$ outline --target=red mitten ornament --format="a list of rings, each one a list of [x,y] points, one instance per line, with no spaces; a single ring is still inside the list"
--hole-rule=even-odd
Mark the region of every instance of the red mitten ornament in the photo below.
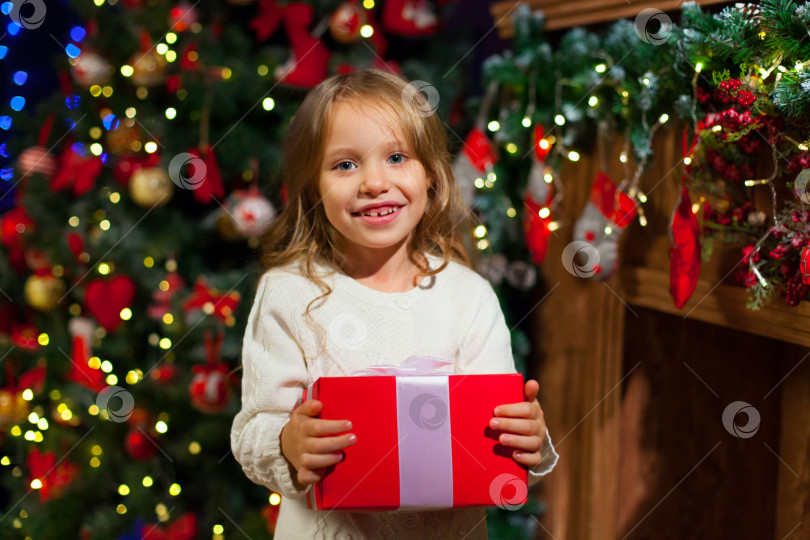
[[[222,411],[228,404],[233,394],[233,388],[228,364],[218,361],[224,335],[221,331],[217,336],[216,340],[212,340],[210,333],[206,332],[204,339],[208,360],[207,366],[195,366],[193,370],[195,374],[189,386],[189,392],[192,405],[200,411],[210,414]]]
[[[276,80],[295,87],[312,88],[325,79],[327,74],[330,51],[321,40],[310,34],[309,28],[314,16],[312,5],[302,2],[291,2],[286,7],[283,14],[284,24],[292,49],[291,56],[285,64],[277,67],[275,73]]]
[[[465,139],[463,147],[453,165],[453,173],[460,188],[464,202],[467,207],[472,207],[475,190],[475,180],[486,176],[492,169],[498,158],[497,151],[481,129],[476,127],[472,129]]]
[[[587,242],[597,249],[599,261],[594,274],[598,279],[603,280],[611,276],[618,266],[618,241],[624,228],[630,223],[635,216],[637,211],[635,201],[625,193],[619,190],[606,174],[600,171],[593,183],[590,198],[575,225],[574,232],[574,239]]]
[[[692,211],[692,207],[687,188],[683,186],[680,199],[674,211],[670,226],[671,240],[671,246],[670,291],[676,306],[681,309],[695,290],[700,270],[700,261],[701,255],[699,227],[696,216]]]
[[[383,9],[383,25],[386,31],[392,34],[407,36],[425,36],[434,34],[437,30],[438,22],[434,5],[428,0],[386,0]]]
[[[107,386],[105,382],[105,375],[103,371],[90,367],[89,361],[92,356],[91,344],[95,326],[90,319],[83,317],[75,317],[68,322],[68,328],[71,335],[72,346],[71,361],[71,370],[68,374],[68,379],[89,389],[94,392],[99,392]]]
[[[136,296],[136,285],[132,279],[124,275],[120,275],[108,280],[96,280],[88,284],[85,295],[85,305],[87,309],[107,332],[113,332],[122,322],[121,311],[131,305]]]

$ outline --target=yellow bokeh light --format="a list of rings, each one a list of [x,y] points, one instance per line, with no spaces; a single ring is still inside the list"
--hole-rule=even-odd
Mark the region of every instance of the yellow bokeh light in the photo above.
[[[100,359],[96,356],[92,356],[88,361],[88,366],[92,368],[93,369],[100,369],[101,367],[101,363]]]
[[[108,385],[116,385],[118,381],[117,376],[113,374],[111,374],[107,376],[105,380]]]
[[[161,348],[165,350],[171,348],[172,342],[171,344],[171,339],[163,337],[165,338],[160,339],[159,344],[160,348]]]
[[[515,154],[517,152],[518,148],[514,143],[508,143],[506,146],[506,150],[511,154]]]
[[[142,481],[143,486],[148,487],[152,486],[153,484],[153,479],[149,476],[145,476]]]
[[[476,188],[483,188],[485,183],[483,179],[483,178],[479,178],[481,177],[475,179],[474,184]]]
[[[475,228],[474,235],[478,238],[482,238],[486,235],[487,231],[485,226],[483,225],[479,225]]]
[[[98,271],[100,274],[105,275],[109,273],[110,272],[110,268],[108,264],[106,263],[100,263],[98,267]]]
[[[40,431],[36,431],[34,434],[34,439],[33,437],[34,442],[42,442],[44,439],[42,434]]]
[[[158,52],[158,54],[165,55],[168,50],[168,46],[164,43],[161,43],[156,46],[156,52]]]
[[[60,414],[61,418],[65,421],[69,421],[73,417],[72,412],[68,409],[66,409]]]
[[[116,512],[123,515],[124,514],[127,512],[127,509],[125,505],[123,504],[119,504],[116,508]]]
[[[258,66],[257,71],[260,76],[265,76],[269,73],[269,69],[265,64],[264,66],[263,64]]]
[[[486,239],[482,239],[477,242],[477,246],[479,250],[486,250],[489,245],[488,241]]]
[[[99,227],[103,230],[105,231],[109,230],[110,226],[110,221],[106,219],[104,219],[99,223]]]
[[[100,127],[94,126],[96,127],[92,127],[89,131],[89,134],[92,139],[99,139],[102,135],[103,133]]]
[[[189,445],[188,449],[190,454],[195,455],[199,454],[201,450],[201,446],[198,442],[194,441],[192,441]]]
[[[221,534],[225,531],[224,530],[223,526],[219,524],[215,524],[212,529],[213,533],[216,534]]]
[[[538,213],[539,217],[540,217],[544,219],[550,216],[550,209],[546,207],[540,209]]]
[[[97,468],[100,466],[101,462],[99,458],[97,457],[92,457],[89,462],[90,466],[93,468]]]
[[[95,404],[92,404],[88,409],[89,414],[94,415],[92,416],[98,415],[100,411],[99,407]]]
[[[160,433],[166,433],[167,429],[168,429],[167,424],[163,421],[158,421],[155,426],[156,431]]]
[[[128,118],[133,118],[135,117],[137,112],[135,108],[134,107],[130,107],[126,109],[125,113]]]
[[[179,484],[175,483],[170,486],[169,491],[169,492],[172,496],[176,496],[180,494],[181,490],[181,488]]]
[[[277,493],[273,492],[269,497],[269,503],[272,505],[279,505],[281,501],[281,496]]]
[[[148,256],[146,258],[145,256],[143,263],[146,268],[152,268],[154,265],[154,260],[152,257]]]
[[[6,466],[10,465],[10,460],[8,456],[2,456],[4,457],[0,458],[0,465]]]
[[[175,118],[177,114],[176,108],[170,107],[166,109],[165,114],[166,118],[171,120]]]
[[[231,69],[226,67],[224,68],[223,68],[221,72],[221,76],[223,80],[227,80],[231,78],[233,73]]]
[[[30,401],[32,400],[34,396],[33,392],[30,388],[25,390],[22,393],[22,398],[26,401]]]
[[[36,412],[31,412],[28,417],[28,421],[33,424],[35,424],[39,421],[39,417]]]
[[[150,141],[144,144],[144,150],[148,153],[152,153],[156,152],[158,147],[157,145],[154,141]]]
[[[500,129],[500,125],[498,121],[494,120],[488,123],[487,128],[492,132],[494,132]]]
[[[49,338],[48,334],[44,333],[40,333],[37,339],[37,340],[40,345],[45,346],[49,344]]]
[[[516,216],[516,209],[512,207],[509,207],[506,212],[508,217],[512,218]]]
[[[121,198],[120,194],[118,192],[114,192],[112,193],[111,193],[109,198],[112,203],[115,204],[119,202]]]
[[[546,150],[550,147],[550,142],[546,139],[540,139],[542,140],[538,141],[538,145],[541,149]]]
[[[113,368],[112,363],[108,360],[106,360],[101,363],[101,370],[106,373],[110,373],[111,372]]]
[[[374,31],[374,28],[370,25],[362,25],[360,33],[363,38],[369,38],[373,35]]]
[[[559,227],[559,223],[555,221],[548,223],[548,230],[554,232],[552,231],[556,231]]]
[[[263,99],[262,105],[264,109],[264,110],[269,111],[273,109],[275,104],[273,98],[268,97]]]
[[[96,97],[100,96],[102,92],[102,90],[101,86],[97,85],[92,85],[89,90],[91,95],[91,96]]]
[[[20,427],[15,425],[10,430],[11,435],[14,436],[20,436],[22,432],[22,431]]]
[[[139,377],[135,371],[130,370],[127,374],[125,378],[126,382],[131,385],[135,384],[139,381]]]
[[[168,50],[166,54],[166,59],[169,63],[174,62],[177,58],[177,53],[172,50]]]
[[[173,316],[171,313],[167,313],[163,315],[162,319],[163,323],[167,325],[171,325],[173,322]]]
[[[111,97],[114,91],[112,87],[110,86],[106,86],[102,88],[102,93],[104,97]]]
[[[102,447],[96,444],[91,447],[91,452],[92,454],[97,456],[102,454],[103,452]]]
[[[130,488],[125,484],[121,484],[118,489],[118,493],[123,496],[127,496],[130,492]]]
[[[123,320],[130,320],[132,316],[132,312],[130,308],[125,308],[121,310],[120,314],[120,318]]]
[[[176,42],[177,40],[177,36],[174,32],[170,32],[166,34],[165,39],[167,43],[172,44]]]
[[[93,155],[98,156],[100,156],[103,152],[103,148],[101,144],[99,143],[94,143],[90,145],[90,151]]]
[[[49,426],[47,419],[41,417],[37,423],[38,428],[41,430],[47,430]]]
[[[31,481],[30,485],[32,489],[39,489],[42,487],[42,483],[40,479],[35,479]]]
[[[73,227],[77,227],[80,223],[80,219],[76,216],[72,216],[68,221],[69,225]]]
[[[162,503],[156,504],[155,511],[158,516],[163,516],[167,514],[167,510],[166,506]]]

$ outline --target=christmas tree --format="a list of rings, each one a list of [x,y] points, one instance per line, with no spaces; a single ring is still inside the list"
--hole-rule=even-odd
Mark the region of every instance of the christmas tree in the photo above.
[[[260,539],[272,531],[280,497],[248,481],[229,452],[229,430],[236,410],[242,333],[259,272],[258,239],[284,203],[279,151],[289,123],[306,91],[329,75],[365,67],[385,69],[430,82],[442,98],[437,111],[458,130],[465,130],[463,98],[471,77],[462,60],[472,48],[471,34],[441,22],[459,10],[455,3],[421,4],[416,11],[403,10],[404,2],[290,2],[238,0],[199,2],[152,0],[79,0],[65,5],[35,1],[2,3],[10,35],[0,49],[8,97],[2,103],[0,153],[0,353],[4,382],[0,394],[1,538],[187,538],[243,535]],[[21,66],[26,41],[35,43],[42,53]]]

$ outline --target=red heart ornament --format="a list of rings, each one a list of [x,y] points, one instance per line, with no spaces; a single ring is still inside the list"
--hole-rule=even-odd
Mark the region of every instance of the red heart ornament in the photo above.
[[[85,297],[85,305],[87,309],[107,332],[113,332],[122,321],[120,314],[123,309],[130,306],[136,296],[136,285],[132,279],[124,275],[120,275],[110,280],[95,280],[87,286]]]

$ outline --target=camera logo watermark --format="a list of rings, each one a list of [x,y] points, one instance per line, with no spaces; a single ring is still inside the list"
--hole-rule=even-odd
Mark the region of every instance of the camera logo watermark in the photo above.
[[[410,418],[420,428],[432,431],[439,429],[447,421],[449,413],[448,405],[439,397],[430,393],[422,393],[415,397],[411,403],[409,409]]]
[[[432,85],[424,81],[417,80],[409,82],[402,91],[401,98],[403,104],[407,107],[413,107],[419,116],[426,117],[434,114],[438,107],[440,99],[438,90]]]
[[[359,317],[352,313],[342,313],[333,319],[329,326],[328,333],[328,339],[331,344],[338,348],[350,350],[359,350],[364,344],[368,334],[368,328],[365,322]]]
[[[645,8],[636,17],[634,21],[634,28],[639,38],[646,43],[653,45],[660,45],[666,42],[670,36],[672,31],[672,22],[669,16],[659,9],[651,8]],[[655,23],[658,23],[659,27],[656,31],[651,31],[651,27],[654,27]]]
[[[207,175],[207,168],[204,161],[199,157],[193,154],[187,153],[179,153],[170,162],[168,166],[168,173],[173,182],[179,187],[184,189],[195,190],[200,187],[205,180]],[[191,169],[193,172],[190,177],[183,174],[184,167],[187,172]]]
[[[572,275],[576,277],[589,278],[596,274],[599,268],[600,256],[598,249],[589,243],[581,240],[575,240],[568,244],[564,249],[561,257],[564,268]]]
[[[99,393],[96,400],[96,404],[102,412],[106,411],[106,418],[113,422],[119,423],[126,422],[130,417],[134,409],[134,399],[130,392],[123,388],[118,386],[108,386]],[[122,402],[117,409],[110,408],[110,401],[117,398]]]
[[[729,404],[722,413],[722,422],[726,430],[732,435],[739,438],[750,438],[754,436],[759,429],[761,417],[757,409],[750,404],[742,401],[736,401]],[[744,413],[747,417],[747,421],[745,425],[737,425],[735,421],[736,417],[739,413]]]
[[[501,509],[512,511],[521,508],[527,501],[528,488],[526,482],[515,475],[508,473],[503,473],[493,479],[490,485],[489,492],[492,502]],[[506,495],[510,491],[515,492],[510,496]]]
[[[24,28],[30,30],[39,28],[44,22],[47,10],[44,0],[15,0],[12,4],[11,10],[8,15],[15,23]]]
[[[808,184],[810,184],[810,169],[803,169],[797,176],[794,182],[794,191],[797,197],[805,204],[810,204],[810,194],[808,191]]]

